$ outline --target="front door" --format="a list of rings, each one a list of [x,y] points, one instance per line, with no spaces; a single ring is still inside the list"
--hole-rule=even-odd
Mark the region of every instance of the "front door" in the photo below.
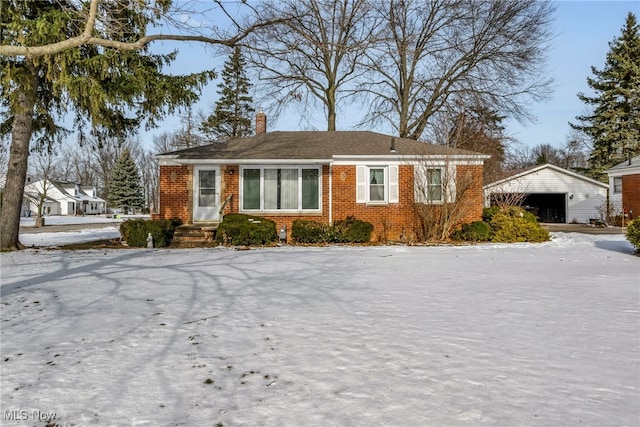
[[[206,222],[219,220],[220,197],[220,169],[217,167],[194,167],[194,203],[193,218],[194,222]]]

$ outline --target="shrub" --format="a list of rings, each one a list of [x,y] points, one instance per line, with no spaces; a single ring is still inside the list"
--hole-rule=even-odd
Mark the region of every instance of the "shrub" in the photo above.
[[[549,240],[549,233],[537,223],[534,215],[527,212],[520,208],[514,207],[510,207],[493,214],[489,223],[492,230],[492,234],[491,241],[496,242],[541,242]]]
[[[491,237],[491,228],[487,222],[481,221],[475,221],[475,222],[463,224],[462,228],[454,232],[452,236],[454,240],[475,241],[488,241]]]
[[[483,210],[483,221],[488,222],[490,222],[494,215],[502,210],[499,206],[491,206],[493,207],[485,208]]]
[[[320,223],[315,221],[303,220],[295,220],[292,225],[291,236],[294,241],[300,243],[316,244],[321,243],[326,243],[332,241],[332,230],[329,225]]]
[[[154,220],[132,219],[123,222],[120,226],[120,231],[123,238],[129,246],[136,247],[147,247],[147,238],[150,232],[153,238],[154,247],[166,247],[171,243],[176,227],[181,224],[180,220],[175,219],[167,220]]]
[[[630,222],[627,226],[626,237],[629,242],[636,248],[636,251],[640,251],[640,218],[636,218],[636,219]]]
[[[271,243],[277,241],[277,235],[275,222],[266,218],[235,213],[224,216],[223,221],[219,224],[216,235],[216,242],[231,245],[261,245]]]
[[[373,226],[371,223],[357,219],[349,215],[346,219],[334,222],[333,227],[333,238],[332,240],[338,243],[365,243],[370,242],[373,230]]]

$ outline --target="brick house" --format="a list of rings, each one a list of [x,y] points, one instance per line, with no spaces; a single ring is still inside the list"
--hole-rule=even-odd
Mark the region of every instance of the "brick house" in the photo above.
[[[223,215],[234,212],[262,216],[275,221],[279,231],[285,226],[290,237],[291,223],[298,218],[329,223],[352,216],[374,224],[373,240],[396,240],[420,236],[420,223],[416,210],[416,203],[427,203],[435,209],[455,197],[464,197],[465,213],[462,223],[481,219],[483,204],[482,180],[484,155],[473,152],[365,131],[288,131],[264,132],[264,124],[258,115],[257,134],[251,137],[157,155],[160,172],[160,201],[157,219],[179,218],[183,223],[208,225],[220,221]]]
[[[609,194],[610,202],[618,215],[624,212],[624,216],[625,222],[632,220],[640,216],[640,156],[636,156],[605,171],[609,178]]]

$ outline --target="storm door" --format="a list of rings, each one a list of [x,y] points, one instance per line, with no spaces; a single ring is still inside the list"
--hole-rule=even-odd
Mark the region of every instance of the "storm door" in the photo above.
[[[220,196],[220,178],[219,173],[220,171],[218,167],[194,167],[194,201],[193,220],[201,222],[219,221]]]

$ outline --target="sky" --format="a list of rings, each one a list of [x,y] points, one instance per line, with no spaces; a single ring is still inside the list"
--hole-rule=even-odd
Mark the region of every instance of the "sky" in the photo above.
[[[630,11],[640,18],[640,1],[555,1],[557,8],[553,25],[554,37],[550,44],[548,73],[555,80],[553,93],[549,101],[530,104],[530,110],[535,119],[533,123],[521,124],[512,120],[507,121],[507,134],[515,138],[525,146],[532,147],[540,144],[563,145],[570,133],[569,122],[575,122],[575,117],[586,112],[585,105],[576,97],[579,92],[591,93],[586,81],[592,75],[591,66],[603,69],[610,42],[620,35],[627,15]],[[176,72],[191,72],[213,66],[220,72],[227,56],[218,54],[213,49],[199,44],[177,44],[180,52],[177,60],[172,68]],[[326,129],[326,120],[322,111],[318,111],[309,122],[301,122],[297,112],[290,110],[276,120],[268,118],[268,131],[287,130]],[[218,80],[209,84],[203,91],[201,101],[193,108],[210,114],[218,96]],[[181,127],[180,116],[173,116],[162,122],[161,128],[140,136],[145,144],[162,132],[172,132]],[[362,109],[358,109],[358,116],[348,116],[338,117],[337,129],[348,130],[355,124]],[[390,134],[390,129],[371,129]]]
[[[239,251],[229,248],[191,249],[117,249],[66,251],[45,248],[1,253],[0,316],[0,424],[7,426],[45,425],[44,418],[54,418],[56,425],[212,426],[520,426],[553,427],[564,425],[605,426],[635,426],[640,416],[640,288],[638,284],[640,261],[622,234],[598,235],[552,232],[552,241],[540,244],[483,244],[463,246],[347,246],[255,248]],[[44,246],[55,244],[57,237],[51,236]]]

